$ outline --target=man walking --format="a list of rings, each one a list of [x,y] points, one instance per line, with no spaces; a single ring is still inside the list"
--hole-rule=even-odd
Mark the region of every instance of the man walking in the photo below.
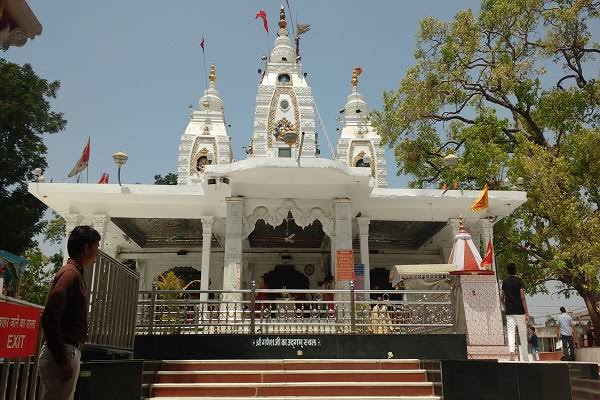
[[[561,313],[558,318],[557,332],[557,336],[561,339],[562,343],[563,350],[564,356],[560,358],[563,361],[575,361],[575,354],[573,342],[573,321],[571,316],[566,313],[565,307],[560,307]]]
[[[51,285],[45,307],[41,319],[41,323],[45,340],[39,358],[39,373],[42,386],[42,400],[73,400],[75,389],[79,373],[81,353],[80,348],[87,338],[86,283],[84,279],[84,268],[93,263],[98,253],[100,237],[99,233],[89,226],[78,226],[70,234],[68,238],[67,247],[69,258],[67,262],[56,274]]]
[[[505,309],[507,320],[508,342],[511,355],[511,359],[514,359],[516,352],[516,335],[515,328],[518,329],[520,344],[520,360],[526,360],[528,352],[527,349],[527,332],[526,327],[528,320],[528,311],[525,296],[525,287],[522,279],[516,276],[517,266],[513,263],[508,263],[507,268],[509,276],[502,281],[501,299]]]

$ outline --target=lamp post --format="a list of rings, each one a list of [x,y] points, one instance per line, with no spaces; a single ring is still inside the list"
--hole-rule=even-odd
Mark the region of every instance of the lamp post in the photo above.
[[[121,186],[121,182],[120,175],[121,167],[125,164],[128,159],[128,155],[125,153],[121,152],[117,152],[113,154],[113,159],[116,164],[117,164],[118,168],[118,182],[119,186]]]
[[[460,159],[458,156],[453,153],[448,153],[443,159],[442,161],[445,167],[446,167],[452,170],[458,163]],[[454,190],[458,189],[458,182],[456,179],[454,182]],[[447,190],[447,186],[445,183],[445,190]]]

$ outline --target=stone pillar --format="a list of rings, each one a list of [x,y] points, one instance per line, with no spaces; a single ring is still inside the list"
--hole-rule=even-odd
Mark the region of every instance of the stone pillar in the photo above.
[[[352,250],[352,203],[350,199],[344,198],[336,198],[334,201],[335,235],[335,250]],[[336,279],[336,289],[344,289],[349,288],[349,282],[347,281],[337,282],[337,277],[334,275]]]
[[[226,227],[225,238],[224,261],[224,267],[223,290],[237,290],[241,289],[241,275],[242,253],[243,209],[244,201],[243,197],[228,197],[226,200]],[[241,300],[241,295],[235,295],[230,293],[223,296],[223,300]]]
[[[359,229],[360,243],[360,250],[361,262],[364,266],[364,290],[370,290],[370,274],[369,251],[369,242],[368,244],[370,218],[364,217],[358,217],[357,221]]]
[[[334,234],[329,235],[330,241],[330,257],[331,273],[335,280],[336,272],[336,238]]]
[[[114,258],[116,251],[116,247],[107,237],[107,230],[110,219],[107,215],[94,215],[91,220],[90,225],[99,233],[101,238],[99,248],[100,250]]]
[[[482,258],[485,257],[488,245],[491,240],[493,244],[493,223],[490,219],[486,218],[482,218],[480,221],[480,229],[483,247],[482,250]],[[493,259],[492,270],[497,273],[497,269],[495,257]]]
[[[212,229],[214,221],[214,216],[207,216],[205,217],[201,217],[202,225],[202,234],[203,238],[202,243],[202,252],[201,275],[201,281],[200,290],[209,290],[210,270],[211,242],[212,242]],[[208,293],[200,293],[200,301],[204,302],[208,300]]]
[[[82,224],[83,218],[80,214],[70,214],[64,217],[65,221],[65,237],[63,245],[63,264],[65,264],[69,257],[67,247],[68,239],[69,235],[74,228]]]

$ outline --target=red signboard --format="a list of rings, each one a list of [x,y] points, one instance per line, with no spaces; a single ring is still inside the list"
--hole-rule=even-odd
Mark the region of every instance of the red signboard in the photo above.
[[[336,280],[340,281],[345,280],[355,280],[354,259],[353,250],[337,250],[336,265]]]
[[[40,321],[41,309],[34,307],[23,305],[0,302],[0,357],[5,358],[27,357],[35,354]]]

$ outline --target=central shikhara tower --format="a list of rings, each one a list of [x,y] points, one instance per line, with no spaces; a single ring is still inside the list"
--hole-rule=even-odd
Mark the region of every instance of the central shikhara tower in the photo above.
[[[319,158],[321,153],[316,128],[314,99],[301,63],[288,32],[285,11],[281,8],[277,36],[258,86],[252,135],[246,152],[249,158],[288,158],[297,159],[301,148],[301,160]],[[210,76],[210,85],[200,100],[200,110],[193,113],[189,124],[181,139],[179,159],[179,184],[199,184],[203,179],[205,165],[229,163],[233,162],[230,141],[225,120],[223,101],[216,90],[216,78],[214,64]],[[368,107],[358,89],[358,76],[363,70],[357,67],[352,71],[352,90],[342,111],[341,132],[333,159],[346,166],[370,168],[375,187],[387,187],[385,156],[380,137],[368,121]]]

